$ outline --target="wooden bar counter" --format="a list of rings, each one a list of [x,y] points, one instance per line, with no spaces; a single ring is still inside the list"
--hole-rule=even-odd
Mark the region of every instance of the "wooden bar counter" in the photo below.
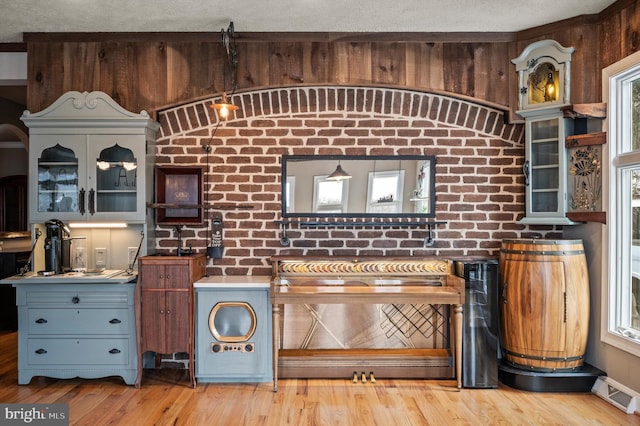
[[[286,364],[287,377],[317,377],[318,371],[323,369],[336,374],[343,374],[350,369],[356,374],[356,369],[379,367],[383,373],[402,377],[402,370],[421,365],[435,365],[433,359],[444,358],[449,366],[452,353],[457,389],[461,388],[463,310],[465,290],[465,280],[454,275],[452,261],[433,258],[399,257],[362,257],[352,258],[330,257],[296,257],[278,256],[272,258],[273,268],[270,293],[273,318],[273,361],[274,391],[277,391],[280,369]],[[304,305],[316,321],[314,328],[327,327],[322,321],[322,316],[313,305],[382,305],[403,316],[403,322],[412,321],[406,311],[416,312],[423,305],[447,305],[452,313],[452,320],[448,325],[448,333],[454,336],[448,347],[431,349],[417,348],[368,348],[347,346],[339,348],[283,348],[283,313],[285,305]]]

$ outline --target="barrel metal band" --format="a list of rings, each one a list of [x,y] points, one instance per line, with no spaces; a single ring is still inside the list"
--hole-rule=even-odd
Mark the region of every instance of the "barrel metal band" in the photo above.
[[[570,357],[553,357],[537,356],[529,355],[513,352],[514,351],[504,350],[507,354],[518,358],[542,361],[559,362],[568,362],[577,361],[583,359],[583,355],[581,355]]]
[[[505,249],[501,249],[499,252],[509,254],[518,254],[541,255],[558,255],[556,256],[565,255],[578,255],[586,253],[584,250],[564,251],[537,251],[519,250]]]
[[[547,373],[570,372],[574,372],[582,370],[582,365],[574,367],[556,368],[532,366],[518,363],[511,360],[506,360],[507,364],[520,369],[524,369],[535,372],[540,373]]]

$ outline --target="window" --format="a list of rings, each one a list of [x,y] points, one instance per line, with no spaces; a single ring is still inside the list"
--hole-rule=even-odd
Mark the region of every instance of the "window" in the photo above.
[[[368,180],[367,213],[402,213],[403,193],[404,170],[398,170],[396,171],[389,171],[369,172]]]
[[[313,211],[317,213],[342,213],[347,211],[348,189],[348,184],[349,180],[343,180],[335,181],[326,179],[327,176],[314,176],[314,186]]]
[[[285,201],[286,211],[292,213],[294,212],[295,200],[295,176],[287,176],[285,183],[285,193],[286,199]]]
[[[603,177],[603,199],[608,211],[608,223],[603,233],[603,253],[607,253],[603,260],[603,293],[602,340],[621,349],[640,356],[640,53],[636,53],[603,70],[603,98],[608,100],[609,109],[608,118],[608,149],[605,149],[605,160],[609,170]]]

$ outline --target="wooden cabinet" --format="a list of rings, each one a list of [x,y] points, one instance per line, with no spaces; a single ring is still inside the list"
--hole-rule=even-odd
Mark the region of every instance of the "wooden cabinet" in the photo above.
[[[16,286],[19,317],[18,350],[18,384],[28,384],[34,376],[44,376],[58,378],[98,378],[112,376],[121,376],[127,384],[134,384],[138,373],[134,299],[135,283],[106,283],[100,282],[59,284],[41,283],[35,284],[20,283]]]
[[[152,121],[145,111],[135,114],[125,110],[103,92],[68,92],[43,111],[36,113],[25,112],[21,118],[29,128],[30,136],[29,165],[30,184],[29,191],[30,222],[44,222],[53,216],[64,221],[94,220],[121,221],[143,223],[147,219],[146,203],[151,200],[152,192],[145,189],[153,181],[154,142],[158,124]]]
[[[26,175],[16,175],[14,176],[8,176],[0,179],[0,232],[8,232],[27,231],[29,228],[27,220],[27,184],[28,180]]]
[[[142,369],[142,357],[144,353],[150,351],[159,354],[170,354],[184,351],[189,357],[189,369],[191,384],[195,387],[194,362],[194,302],[193,283],[205,275],[205,254],[197,254],[184,256],[147,256],[139,258],[140,323],[140,342],[139,359],[140,373]]]

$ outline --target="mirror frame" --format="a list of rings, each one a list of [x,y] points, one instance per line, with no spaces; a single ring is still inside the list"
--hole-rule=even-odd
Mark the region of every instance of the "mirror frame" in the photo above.
[[[283,218],[323,217],[330,218],[434,218],[436,213],[435,208],[436,203],[435,180],[436,157],[431,155],[375,155],[371,156],[353,155],[295,155],[283,154],[281,164],[282,168],[281,181],[281,213]],[[425,160],[431,163],[429,175],[428,193],[431,195],[429,203],[429,213],[368,213],[364,212],[356,213],[330,213],[300,212],[288,213],[286,210],[286,204],[287,196],[286,192],[287,174],[287,167],[288,163],[304,161],[310,161],[313,160],[330,160],[338,162],[343,161],[364,160],[368,161],[379,160],[391,160],[412,161]]]

